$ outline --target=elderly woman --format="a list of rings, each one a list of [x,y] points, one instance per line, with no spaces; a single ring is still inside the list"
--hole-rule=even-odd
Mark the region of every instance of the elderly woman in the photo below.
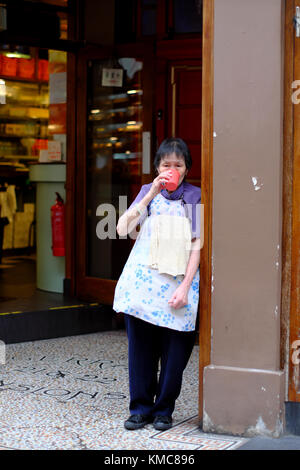
[[[156,430],[166,430],[172,426],[172,414],[181,389],[183,372],[189,360],[195,341],[195,327],[198,307],[200,250],[202,246],[200,239],[200,210],[201,190],[185,181],[192,162],[189,150],[184,141],[178,138],[165,139],[158,150],[154,162],[157,174],[152,183],[143,186],[133,203],[118,221],[117,230],[120,237],[130,233],[140,224],[140,231],[116,287],[113,308],[116,312],[124,312],[128,344],[130,402],[129,406],[130,416],[124,423],[126,429],[131,430],[139,429],[151,422]],[[170,169],[179,171],[179,179],[177,189],[170,191],[164,189],[171,177]]]

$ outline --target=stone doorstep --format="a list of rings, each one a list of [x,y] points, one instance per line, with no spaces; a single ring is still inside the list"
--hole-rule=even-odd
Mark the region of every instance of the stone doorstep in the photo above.
[[[17,310],[13,311],[0,313],[0,338],[5,344],[9,344],[77,335],[117,329],[122,328],[122,322],[118,319],[110,307],[96,303],[79,303],[74,305],[64,305],[30,311],[21,311]]]

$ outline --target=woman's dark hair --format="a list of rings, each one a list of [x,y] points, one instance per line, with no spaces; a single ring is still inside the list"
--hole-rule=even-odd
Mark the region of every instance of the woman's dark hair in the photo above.
[[[182,139],[178,138],[173,138],[168,138],[163,141],[159,147],[155,156],[154,163],[155,168],[157,169],[160,163],[162,158],[173,153],[175,153],[177,157],[184,157],[186,167],[189,171],[192,165],[192,160],[190,152],[188,147],[186,143]]]

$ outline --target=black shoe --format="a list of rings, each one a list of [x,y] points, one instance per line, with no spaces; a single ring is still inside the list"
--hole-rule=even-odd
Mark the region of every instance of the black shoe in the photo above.
[[[168,416],[156,416],[154,419],[153,425],[156,430],[160,430],[163,431],[168,429],[172,427],[172,417]]]
[[[125,421],[124,425],[127,430],[134,430],[143,428],[145,425],[150,423],[154,420],[151,416],[147,415],[135,414],[136,415],[132,415]]]

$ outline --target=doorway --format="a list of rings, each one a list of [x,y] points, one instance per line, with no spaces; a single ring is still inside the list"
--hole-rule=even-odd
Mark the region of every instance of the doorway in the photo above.
[[[205,216],[205,233],[204,246],[201,252],[200,276],[201,280],[199,312],[200,357],[199,398],[199,413],[201,418],[202,402],[202,373],[210,358],[210,306],[211,272],[210,260],[212,179],[212,88],[213,64],[212,60],[213,14],[213,0],[203,0],[203,25],[207,35],[168,39],[157,36],[154,47],[151,41],[116,47],[86,48],[80,52],[74,71],[78,77],[76,92],[77,99],[76,116],[77,140],[73,147],[77,149],[76,165],[69,171],[76,175],[75,213],[69,217],[75,221],[74,257],[69,256],[69,271],[75,294],[80,298],[99,302],[108,305],[112,305],[116,281],[131,247],[127,240],[101,240],[97,237],[96,228],[99,221],[108,216],[107,212],[97,213],[98,206],[104,203],[115,204],[121,188],[130,203],[141,185],[153,181],[153,171],[149,155],[153,155],[164,138],[179,131],[193,151],[193,172],[189,173],[190,182],[201,187]],[[141,118],[131,120],[142,123],[142,127],[136,130],[135,147],[122,148],[120,128],[113,128],[115,124],[127,124],[124,129],[128,133],[128,122],[130,81],[120,59],[129,58],[134,63],[139,62],[143,66],[135,74],[135,91],[141,90],[140,101],[133,104],[141,107]],[[125,80],[116,87],[103,85],[103,69],[122,69]],[[109,110],[121,108],[125,121],[115,114],[105,121]],[[97,157],[97,144],[105,146],[105,159]],[[144,131],[150,139],[146,152],[142,145]],[[124,104],[113,103],[114,97],[119,94],[124,95]],[[94,189],[98,184],[102,184],[101,194]],[[100,103],[106,100],[106,108],[101,111]],[[99,125],[103,117],[103,126]]]

